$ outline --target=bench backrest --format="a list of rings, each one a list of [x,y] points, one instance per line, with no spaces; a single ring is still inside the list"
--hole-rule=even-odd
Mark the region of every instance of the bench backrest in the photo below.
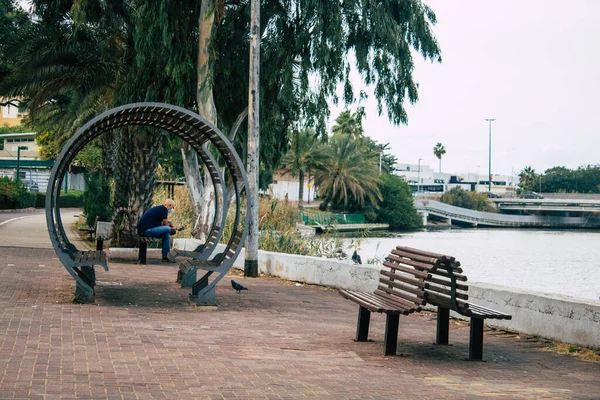
[[[112,222],[98,221],[96,223],[96,238],[107,239],[111,237],[112,231]]]
[[[429,272],[440,262],[438,259],[424,256],[409,250],[409,248],[401,247],[395,247],[383,263],[384,267],[380,271],[379,285],[375,293],[406,308],[420,309],[420,306],[425,304],[425,295],[424,291],[426,279],[431,277]]]
[[[467,278],[464,274],[459,262],[454,257],[405,247],[405,251],[409,251],[417,255],[437,259],[438,261],[429,271],[429,276],[425,282],[425,299],[427,303],[447,308],[464,313],[468,313],[468,291]]]

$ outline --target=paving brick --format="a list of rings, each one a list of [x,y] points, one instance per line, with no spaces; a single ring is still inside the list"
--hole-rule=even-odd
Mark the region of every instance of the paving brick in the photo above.
[[[0,398],[89,399],[302,399],[310,398],[371,399],[414,398],[425,399],[501,397],[515,399],[593,399],[600,393],[600,365],[542,350],[543,344],[526,337],[499,331],[486,331],[484,342],[484,362],[467,362],[469,329],[467,323],[453,322],[450,333],[451,346],[433,346],[435,335],[435,314],[427,312],[400,317],[398,355],[386,358],[382,353],[385,318],[381,315],[372,315],[369,343],[353,342],[358,308],[329,288],[294,284],[273,277],[245,278],[232,271],[232,277],[250,289],[241,293],[232,290],[226,278],[217,288],[218,307],[197,307],[188,300],[188,289],[181,289],[175,282],[177,266],[163,264],[151,259],[146,266],[136,265],[134,257],[111,258],[109,272],[97,268],[96,303],[86,305],[72,304],[75,283],[58,261],[52,249],[0,247]]]

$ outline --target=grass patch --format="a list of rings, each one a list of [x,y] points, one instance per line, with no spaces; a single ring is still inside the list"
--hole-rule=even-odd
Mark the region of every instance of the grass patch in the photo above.
[[[557,342],[551,342],[548,346],[544,347],[544,351],[551,351],[560,354],[565,354],[573,356],[585,361],[597,363],[600,363],[600,351],[589,348],[576,345]]]

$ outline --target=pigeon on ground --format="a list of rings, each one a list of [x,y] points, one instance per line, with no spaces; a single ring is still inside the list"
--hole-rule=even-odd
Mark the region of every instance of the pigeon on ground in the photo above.
[[[243,290],[247,290],[249,289],[241,285],[233,280],[231,280],[231,284],[234,289],[239,293]]]
[[[356,263],[354,264],[362,264],[361,258],[359,254],[355,250],[352,255],[351,259]]]

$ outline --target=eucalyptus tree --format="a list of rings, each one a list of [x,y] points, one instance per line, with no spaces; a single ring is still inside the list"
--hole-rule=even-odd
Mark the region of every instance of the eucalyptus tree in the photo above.
[[[395,166],[397,163],[397,157],[390,153],[390,144],[388,143],[383,144],[378,142],[367,136],[362,138],[362,142],[365,148],[365,151],[369,152],[371,157],[379,164],[380,173],[384,173],[391,174],[396,170]]]
[[[315,183],[319,188],[319,195],[326,199],[318,206],[322,210],[326,210],[331,203],[335,208],[347,208],[352,205],[364,206],[366,200],[375,205],[381,198],[380,190],[378,185],[380,181],[378,167],[373,157],[364,151],[364,145],[359,141],[353,140],[349,135],[339,134],[333,136],[326,147],[327,151],[323,160],[323,165],[315,172]]]
[[[437,21],[434,12],[420,0],[374,2],[366,0],[334,1],[314,1],[264,0],[261,7],[261,108],[263,112],[260,117],[262,149],[268,149],[269,153],[261,152],[261,162],[276,164],[282,154],[283,134],[294,121],[303,118],[325,138],[325,122],[329,116],[328,101],[338,102],[337,87],[343,85],[343,103],[352,104],[356,97],[350,75],[352,61],[365,84],[373,86],[380,115],[386,110],[389,120],[395,124],[407,123],[404,101],[415,103],[418,99],[417,87],[412,77],[414,67],[411,48],[428,60],[441,61],[439,46],[430,28]],[[210,60],[198,85],[205,85],[204,102],[214,102],[222,126],[231,127],[247,113],[247,98],[239,83],[246,87],[247,78],[249,1],[226,2],[222,20],[214,17],[211,21],[218,26],[213,37],[213,29],[200,30],[199,43],[216,52],[200,52],[199,56]],[[218,8],[212,2],[211,15],[219,15]],[[201,17],[201,24],[206,21]]]
[[[441,164],[442,156],[446,154],[446,151],[442,143],[439,142],[434,146],[433,151],[434,155],[439,159],[439,171],[441,174]]]
[[[290,149],[282,159],[283,171],[299,178],[299,192],[298,197],[301,204],[303,200],[304,188],[304,179],[306,174],[310,177],[311,171],[325,168],[324,160],[326,156],[327,152],[326,146],[319,140],[314,130],[309,129],[293,130],[290,135]]]

